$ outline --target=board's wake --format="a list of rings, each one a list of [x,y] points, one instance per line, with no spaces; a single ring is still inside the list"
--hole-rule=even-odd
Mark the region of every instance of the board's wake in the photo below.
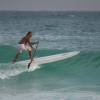
[[[33,71],[40,68],[40,66],[36,64],[34,64],[34,66],[29,69],[27,67],[27,62],[26,65],[23,61],[22,63],[10,64],[12,63],[4,63],[0,64],[0,79],[9,79],[11,77],[16,76],[23,73],[24,72],[28,72]]]

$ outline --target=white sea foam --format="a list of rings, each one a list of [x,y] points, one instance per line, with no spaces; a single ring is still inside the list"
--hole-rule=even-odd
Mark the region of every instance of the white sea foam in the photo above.
[[[20,63],[12,64],[8,63],[4,64],[0,64],[0,79],[9,79],[11,77],[16,76],[24,72],[30,72],[35,70],[41,67],[36,64],[32,65],[29,70],[27,67],[27,63],[23,62],[18,62]]]

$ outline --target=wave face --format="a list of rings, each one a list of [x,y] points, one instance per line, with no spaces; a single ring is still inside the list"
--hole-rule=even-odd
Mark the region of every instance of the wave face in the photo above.
[[[0,68],[0,100],[23,100],[21,99],[28,100],[64,100],[100,100],[100,43],[100,30],[99,26],[100,20],[100,13],[98,12],[0,12]],[[25,35],[25,34],[28,30],[33,32],[33,40],[40,40],[38,51],[36,53],[36,57],[47,56],[66,52],[75,51],[80,51],[80,54],[77,55],[68,59],[66,59],[62,61],[50,63],[42,65],[34,65],[34,68],[29,71],[27,69],[27,62],[25,62],[26,59],[29,59],[27,52],[23,52],[23,54],[19,57],[18,61],[24,61],[19,63],[13,64],[11,62],[15,55],[17,51],[16,48],[17,44],[21,37]]]
[[[41,68],[37,70],[41,70],[45,69],[46,71],[50,73],[52,72],[53,73],[49,76],[52,76],[54,72],[57,78],[58,76],[60,77],[64,75],[67,77],[67,74],[75,77],[75,74],[77,79],[79,74],[79,76],[84,76],[84,78],[83,79],[79,78],[82,80],[85,78],[86,79],[90,79],[90,80],[94,77],[95,81],[97,79],[99,83],[99,74],[100,58],[100,52],[98,51],[99,52],[95,52],[91,51],[93,52],[79,52],[81,53],[77,55],[68,59],[66,59],[62,61],[55,62],[42,65],[41,64]],[[13,64],[12,65],[11,61],[14,56],[15,50],[17,50],[12,47],[5,46],[1,46],[3,50],[0,49],[0,53],[2,51],[2,57],[1,55],[2,59],[0,62],[0,66],[1,72],[4,73],[9,71],[7,70],[13,70],[13,69],[17,71],[17,69],[18,67],[20,72],[21,69],[25,70],[27,69],[27,62],[24,61],[24,60],[28,59],[27,55],[28,54],[24,52],[21,56],[19,60],[23,60],[24,62],[21,62]],[[64,50],[52,50],[48,49],[46,50],[38,50],[37,57],[41,56],[45,56],[49,55],[58,54],[66,51]],[[4,54],[6,49],[7,51],[8,49],[9,53]],[[9,54],[12,54],[12,56],[10,55],[9,57]],[[46,76],[48,75],[50,74],[46,74]],[[57,74],[60,73],[60,75]],[[3,56],[2,58],[3,55],[4,57],[3,59]],[[4,72],[1,71],[6,71]],[[51,72],[50,70],[51,68]],[[23,72],[22,74],[24,74]],[[24,59],[21,59],[22,58]],[[25,68],[26,66],[26,69]]]

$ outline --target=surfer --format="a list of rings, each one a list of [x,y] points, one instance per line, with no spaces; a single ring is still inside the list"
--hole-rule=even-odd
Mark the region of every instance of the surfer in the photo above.
[[[34,48],[33,49],[32,45],[37,43],[35,42],[32,43],[31,38],[32,40],[32,32],[28,32],[26,35],[26,36],[23,37],[19,42],[18,52],[17,53],[14,59],[13,58],[13,63],[15,63],[19,56],[23,51],[28,51],[30,59],[31,60],[29,64],[28,65],[28,69],[33,60],[32,53],[32,52]]]

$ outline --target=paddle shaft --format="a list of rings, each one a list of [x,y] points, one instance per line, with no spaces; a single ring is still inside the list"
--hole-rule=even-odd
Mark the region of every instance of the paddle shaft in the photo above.
[[[33,60],[34,58],[38,47],[39,41],[38,41],[33,54]]]

